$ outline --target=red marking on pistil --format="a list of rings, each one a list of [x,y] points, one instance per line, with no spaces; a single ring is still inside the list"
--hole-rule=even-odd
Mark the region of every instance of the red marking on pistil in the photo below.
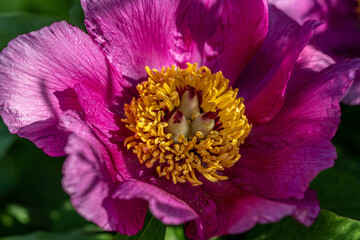
[[[183,119],[183,115],[182,111],[177,111],[173,116],[173,123],[181,123],[182,119]]]
[[[169,108],[163,108],[162,111],[164,112],[164,116],[162,118],[162,122],[168,122],[173,114],[175,110],[174,110],[170,112],[168,109]]]
[[[217,116],[217,112],[207,112],[203,114],[202,117],[203,120],[211,120],[216,118]]]

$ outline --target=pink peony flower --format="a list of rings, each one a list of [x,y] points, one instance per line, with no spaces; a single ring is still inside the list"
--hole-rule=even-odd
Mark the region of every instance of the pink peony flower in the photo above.
[[[318,49],[329,55],[337,61],[342,61],[347,58],[351,58],[360,57],[360,0],[335,0],[331,1],[321,0],[270,0],[269,2],[274,4],[300,24],[304,23],[307,19],[316,19],[323,20],[324,24],[315,30],[315,34],[311,43]],[[354,105],[360,104],[360,71],[357,71],[354,83],[350,89],[349,92],[342,101],[347,104]]]
[[[360,67],[360,59],[333,64],[329,57],[308,46],[313,30],[321,23],[307,20],[302,27],[271,6],[269,10],[266,1],[166,0],[82,0],[89,35],[65,22],[56,23],[37,31],[17,37],[0,53],[0,113],[11,132],[29,139],[51,156],[68,155],[63,170],[63,187],[70,196],[73,205],[83,217],[105,229],[131,235],[136,234],[142,227],[147,210],[164,223],[172,225],[185,224],[187,237],[195,239],[204,239],[219,235],[241,233],[260,223],[275,222],[289,214],[304,225],[310,225],[320,211],[315,191],[308,189],[310,181],[322,170],[332,166],[337,154],[330,141],[334,135],[340,120],[339,102],[349,88],[354,71]]]

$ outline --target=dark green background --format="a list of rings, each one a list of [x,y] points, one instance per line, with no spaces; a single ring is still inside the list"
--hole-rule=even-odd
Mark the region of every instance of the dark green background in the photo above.
[[[98,240],[117,239],[163,239],[166,231],[166,240],[185,239],[182,227],[166,227],[149,214],[144,228],[137,236],[131,238],[111,233],[106,233],[92,224],[85,221],[74,211],[67,196],[61,188],[61,169],[64,158],[53,158],[49,157],[27,140],[9,134],[7,129],[0,119],[0,240],[77,240],[94,239]],[[322,209],[327,211],[322,211],[316,223],[309,228],[304,227],[294,221],[289,217],[275,224],[261,225],[242,235],[221,237],[221,239],[244,239],[248,240],[277,239],[360,239],[360,204],[360,107],[342,106],[343,115],[339,130],[333,142],[337,148],[339,157],[334,168],[322,172],[311,184],[312,188],[317,190]],[[69,0],[0,0],[0,49],[4,48],[9,41],[18,35],[32,31],[57,21],[64,20],[83,29],[83,14],[79,1]]]

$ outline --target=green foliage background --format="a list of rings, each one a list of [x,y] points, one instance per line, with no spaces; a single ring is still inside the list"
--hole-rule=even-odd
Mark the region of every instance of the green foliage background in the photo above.
[[[95,240],[164,239],[171,240],[186,239],[182,226],[166,226],[148,214],[144,229],[137,235],[133,237],[123,236],[104,232],[93,224],[87,222],[74,211],[66,194],[61,187],[61,169],[64,158],[51,158],[38,149],[29,141],[10,134],[0,119],[0,240]],[[308,228],[302,226],[289,217],[277,223],[257,226],[247,233],[235,236],[224,236],[219,239],[243,239],[247,240],[280,239],[360,239],[360,107],[342,106],[343,115],[339,130],[333,141],[337,149],[339,157],[334,167],[323,172],[312,182],[311,187],[318,191],[318,196],[323,210],[315,224]],[[64,20],[83,29],[83,14],[79,0],[0,0],[0,49],[4,48],[10,40],[21,34],[39,29],[54,22]]]

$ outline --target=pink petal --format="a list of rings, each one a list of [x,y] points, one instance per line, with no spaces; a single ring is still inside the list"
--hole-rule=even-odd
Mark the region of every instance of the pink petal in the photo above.
[[[61,117],[61,127],[66,130],[71,132],[65,151],[69,156],[66,160],[63,169],[64,176],[62,181],[64,190],[70,195],[71,201],[75,209],[86,219],[95,223],[104,229],[110,231],[116,231],[123,234],[132,235],[136,234],[142,228],[145,216],[148,209],[147,202],[138,199],[124,200],[119,197],[113,197],[112,193],[113,189],[118,189],[117,185],[122,181],[125,174],[124,172],[115,173],[112,163],[115,156],[122,154],[118,152],[113,153],[98,137],[92,129],[82,120],[80,116],[71,111],[67,111]]]
[[[142,164],[140,164],[138,158],[132,151],[127,149],[124,146],[124,141],[126,137],[130,136],[131,133],[121,121],[124,116],[119,116],[109,109],[113,109],[124,115],[123,112],[124,107],[121,103],[126,102],[130,103],[133,96],[132,94],[126,94],[122,93],[127,90],[118,86],[116,88],[120,105],[109,105],[105,95],[89,90],[81,84],[77,84],[74,88],[78,96],[79,104],[83,110],[84,119],[87,124],[93,131],[99,139],[110,151],[112,156],[105,164],[113,165],[116,170],[123,180],[136,178],[137,179],[142,179],[147,172],[147,168]]]
[[[275,222],[286,216],[293,214],[301,223],[309,223],[316,217],[320,210],[315,194],[310,191],[304,199],[276,200],[267,199],[263,197],[244,191],[235,187],[229,182],[223,182],[219,183],[206,183],[200,188],[212,198],[216,208],[216,221],[209,222],[206,217],[200,213],[200,222],[197,223],[202,227],[196,229],[202,229],[205,239],[220,235],[229,234],[236,234],[244,232],[255,226],[258,223],[263,224],[271,222]],[[186,230],[188,238],[201,238],[201,232],[195,230],[195,225],[192,223],[187,225]]]
[[[360,49],[359,45],[360,33],[360,23],[358,15],[355,10],[357,4],[355,0],[350,0],[346,1],[342,0],[325,1],[321,0],[270,0],[269,2],[274,4],[288,15],[301,24],[308,19],[316,19],[323,20],[324,24],[315,30],[315,34],[311,43],[318,49],[334,58],[338,61],[342,61],[348,58],[353,58],[360,57]],[[344,104],[356,105],[360,104],[360,69],[354,79],[354,83],[349,92],[342,101]]]
[[[68,155],[63,167],[63,177],[62,182],[64,190],[69,194],[72,203],[75,209],[86,219],[95,223],[106,230],[113,230],[108,218],[108,213],[102,206],[104,200],[108,195],[114,181],[115,176],[112,176],[106,166],[105,161],[110,161],[110,157],[105,146],[99,142],[95,135],[87,125],[81,119],[78,115],[70,111],[63,114],[61,118],[61,127],[72,132],[68,140],[65,150]]]
[[[295,204],[297,208],[296,209],[293,213],[292,215],[294,219],[306,226],[309,226],[314,223],[314,222],[318,215],[320,211],[320,207],[319,202],[316,197],[317,193],[316,191],[309,189],[305,192],[305,195],[303,199],[299,200],[294,198],[290,200],[285,201],[283,202]]]
[[[10,42],[8,46],[1,52],[0,59],[0,114],[12,133],[16,133],[33,141],[48,154],[54,156],[64,155],[64,147],[67,135],[63,132],[56,129],[58,117],[63,111],[61,102],[66,98],[65,105],[77,107],[77,99],[66,90],[73,87],[75,83],[82,83],[95,91],[100,91],[106,86],[108,70],[106,61],[103,55],[87,35],[77,28],[71,26],[64,22],[60,22],[31,33],[20,36]]]
[[[120,232],[121,234],[130,235],[134,235],[138,233],[143,227],[144,222],[146,214],[148,210],[148,203],[141,199],[136,198],[128,200],[125,200],[120,198],[116,198],[116,196],[109,196],[104,200],[103,205],[104,209],[107,211],[109,218],[109,222],[112,231]]]
[[[218,209],[211,195],[204,191],[203,187],[195,187],[188,183],[183,184],[179,183],[175,185],[170,181],[166,179],[157,177],[149,182],[150,183],[181,200],[187,204],[198,216],[197,218],[185,224],[186,228],[187,236],[191,238],[198,239],[203,239],[207,236],[209,236],[216,232],[219,226],[217,215]],[[207,181],[205,178],[203,181]]]
[[[172,195],[150,184],[143,182],[135,180],[130,180],[119,184],[111,196],[114,199],[132,201],[135,199],[142,199],[146,201],[149,205],[150,210],[153,215],[164,223],[172,225],[179,225],[191,220],[196,219],[198,216],[193,209],[189,207],[187,203]]]
[[[259,0],[254,0],[250,1],[244,0],[232,0],[230,1],[217,1],[222,3],[222,10],[217,23],[216,29],[209,39],[208,38],[202,47],[201,42],[197,41],[199,50],[204,49],[202,65],[209,67],[213,72],[222,71],[225,77],[229,79],[232,84],[235,81],[254,55],[264,40],[268,29],[268,16],[267,1]],[[198,31],[205,27],[209,23],[204,23],[192,29],[193,36]],[[198,16],[198,18],[207,19],[212,18],[215,16]],[[191,21],[189,25],[194,24]]]
[[[147,76],[144,67],[159,68],[173,64],[183,65],[187,62],[197,62],[201,65],[206,65],[215,71],[222,70],[228,78],[232,80],[236,79],[260,45],[265,37],[267,30],[267,3],[263,0],[246,1],[241,0],[225,2],[218,0],[177,0],[173,1],[165,0],[161,1],[157,0],[143,1],[145,0],[130,1],[100,0],[96,1],[82,0],[82,4],[85,13],[87,29],[97,43],[103,48],[110,60],[117,68],[122,70],[122,74],[131,81],[138,81]]]
[[[343,98],[342,103],[348,104],[351,105],[359,105],[360,103],[360,70],[358,70],[355,75],[354,83],[353,83],[346,96]]]
[[[272,6],[270,9],[270,23],[269,32],[262,46],[252,60],[249,65],[244,71],[234,86],[240,89],[239,96],[245,97],[246,110],[246,114],[252,124],[262,124],[268,122],[278,113],[282,106],[284,101],[284,96],[287,84],[296,61],[300,53],[310,40],[312,36],[312,32],[320,23],[313,21],[306,22],[301,28],[293,21],[281,12]]]
[[[285,13],[290,17],[295,20],[300,24],[302,24],[307,20],[311,19],[322,20],[324,19],[325,15],[324,11],[327,9],[326,4],[323,3],[322,0],[318,1],[319,0],[269,0],[269,3],[274,5]],[[323,25],[322,27],[319,28],[323,28]]]
[[[134,1],[98,0],[94,1],[86,0],[81,0],[85,16],[85,23],[89,32],[97,43],[102,47],[112,63],[117,69],[121,69],[123,75],[136,81],[147,76],[145,70],[145,66],[161,69],[162,66],[168,66],[175,63],[169,49],[172,49],[174,44],[172,39],[173,35],[176,31],[176,11],[180,0],[174,1],[160,1],[154,0],[146,1],[140,0]]]
[[[337,129],[340,119],[340,111],[339,102],[350,86],[352,76],[360,64],[360,60],[354,60],[333,65],[319,72],[311,68],[312,64],[305,64],[301,61],[307,58],[302,57],[295,69],[292,77],[289,82],[285,98],[284,108],[268,123],[254,127],[244,147],[240,152],[242,156],[239,162],[230,170],[235,177],[235,181],[245,189],[271,198],[287,198],[291,197],[302,198],[312,179],[322,170],[332,166],[336,157],[336,152],[330,141]],[[316,69],[320,66],[316,64]]]

